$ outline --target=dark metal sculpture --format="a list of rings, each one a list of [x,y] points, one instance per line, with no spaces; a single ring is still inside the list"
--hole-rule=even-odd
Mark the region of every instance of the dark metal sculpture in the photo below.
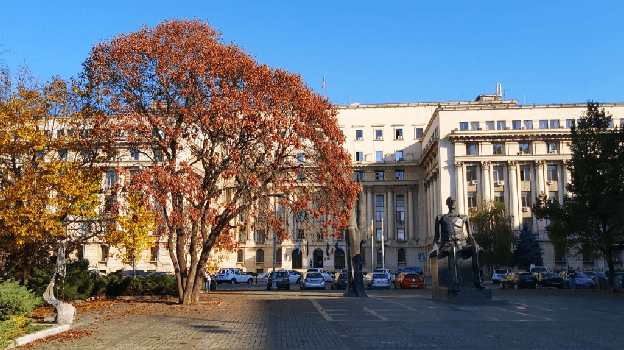
[[[458,260],[472,258],[472,266],[474,274],[474,283],[475,287],[482,289],[484,288],[480,272],[479,260],[479,256],[482,249],[477,243],[473,237],[469,220],[467,215],[458,214],[456,210],[456,201],[453,197],[449,197],[446,202],[449,209],[449,213],[442,215],[438,215],[435,220],[435,234],[433,244],[433,249],[430,254],[430,258],[436,256],[440,259],[448,256],[453,269],[452,274],[453,291],[459,291],[458,266]],[[466,226],[467,237],[472,243],[468,244],[463,231]]]

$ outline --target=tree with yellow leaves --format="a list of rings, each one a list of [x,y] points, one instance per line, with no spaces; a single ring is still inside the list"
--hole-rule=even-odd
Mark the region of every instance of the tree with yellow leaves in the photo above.
[[[149,234],[155,231],[155,217],[153,213],[147,209],[142,200],[141,196],[138,192],[134,191],[129,193],[127,200],[127,208],[125,208],[126,215],[117,215],[111,225],[110,230],[104,235],[103,239],[110,245],[118,249],[118,257],[125,263],[131,263],[133,270],[133,277],[136,277],[136,263],[142,259],[145,251],[153,246],[155,242],[155,238]]]

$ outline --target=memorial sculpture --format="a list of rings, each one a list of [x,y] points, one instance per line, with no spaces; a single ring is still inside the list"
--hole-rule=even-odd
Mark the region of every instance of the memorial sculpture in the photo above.
[[[44,300],[55,307],[57,314],[56,320],[57,324],[62,325],[72,324],[74,319],[75,309],[71,304],[65,303],[54,296],[54,291],[55,279],[57,275],[65,277],[66,273],[65,254],[65,242],[62,241],[56,253],[57,260],[56,261],[56,267],[51,279],[49,286],[46,289],[43,295]]]
[[[458,214],[456,210],[456,201],[453,197],[449,197],[446,201],[449,210],[448,214],[438,215],[435,220],[435,232],[432,250],[429,257],[433,257],[437,255],[438,259],[442,259],[448,256],[450,260],[450,264],[452,268],[452,291],[459,291],[458,260],[472,258],[472,266],[474,277],[474,286],[480,289],[484,288],[481,276],[479,262],[479,256],[482,249],[477,243],[473,237],[469,219],[467,215]],[[467,237],[463,234],[466,227]],[[471,244],[468,244],[467,238],[469,239]]]

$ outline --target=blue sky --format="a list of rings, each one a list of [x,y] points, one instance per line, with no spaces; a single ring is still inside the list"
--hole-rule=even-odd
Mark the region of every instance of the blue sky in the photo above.
[[[496,82],[501,82],[506,98],[518,100],[520,104],[581,103],[591,100],[599,102],[624,102],[624,1],[618,1],[416,1],[238,1],[234,0],[204,1],[115,0],[101,1],[5,1],[0,6],[0,61],[14,72],[21,63],[27,65],[36,77],[47,80],[54,75],[69,78],[78,74],[93,45],[122,33],[136,31],[144,25],[153,26],[165,19],[203,19],[222,32],[226,42],[234,41],[255,56],[259,62],[300,74],[311,88],[323,94],[321,83],[325,74],[327,96],[335,104],[364,103],[392,103],[472,100],[479,94],[495,92]]]

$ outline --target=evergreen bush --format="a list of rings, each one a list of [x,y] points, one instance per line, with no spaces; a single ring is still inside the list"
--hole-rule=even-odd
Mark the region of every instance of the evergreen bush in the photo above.
[[[70,262],[66,266],[66,275],[63,281],[58,275],[55,287],[55,295],[58,299],[67,300],[85,299],[105,289],[105,282],[101,276],[88,270],[89,264],[88,260],[78,260]],[[28,279],[28,286],[38,295],[42,295],[49,284],[55,268],[55,264],[51,264],[42,269],[33,268],[33,273]]]
[[[20,285],[19,282],[12,280],[8,280],[0,283],[0,320],[7,320],[12,316],[20,316],[24,315],[28,316],[34,307],[44,304],[41,296],[36,295],[25,287]]]

